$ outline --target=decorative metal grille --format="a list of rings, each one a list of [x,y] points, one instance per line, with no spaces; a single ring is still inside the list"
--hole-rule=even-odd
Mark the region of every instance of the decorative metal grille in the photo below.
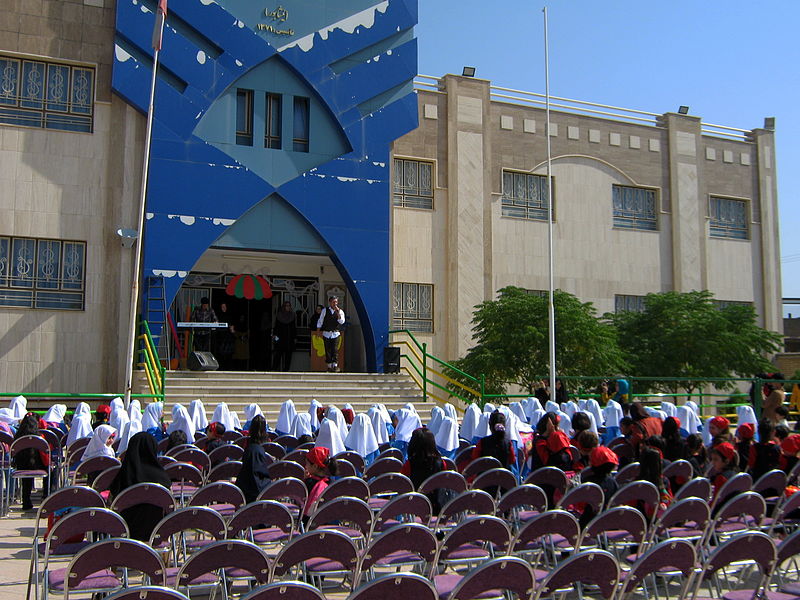
[[[613,205],[613,226],[617,228],[654,231],[658,229],[656,202],[656,191],[651,189],[627,186],[612,185]]]
[[[643,312],[645,309],[645,296],[627,295],[615,295],[615,312],[619,313],[620,312],[630,311],[637,312]]]
[[[94,68],[59,64],[4,56],[0,56],[0,123],[23,126],[90,133],[93,126]]]
[[[502,216],[522,219],[547,221],[550,194],[548,193],[546,176],[529,174],[503,170]]]
[[[433,284],[404,283],[396,282],[393,287],[393,295],[392,328],[397,329],[406,329],[416,332],[433,333]]]
[[[709,210],[710,220],[710,237],[737,239],[749,239],[747,217],[747,201],[711,196]]]
[[[83,310],[85,299],[85,273],[86,243],[82,242],[14,237],[0,237],[0,306],[24,308]]]
[[[394,159],[393,186],[393,202],[394,206],[409,208],[433,209],[433,163],[421,161],[401,159]]]

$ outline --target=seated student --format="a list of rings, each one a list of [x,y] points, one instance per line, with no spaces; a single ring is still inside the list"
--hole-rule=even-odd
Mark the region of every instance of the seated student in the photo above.
[[[516,454],[513,443],[509,439],[506,432],[506,416],[498,410],[494,410],[489,417],[489,426],[490,434],[478,440],[476,445],[472,452],[472,460],[482,457],[489,456],[496,458],[500,463],[502,467],[514,471],[516,466]]]
[[[614,494],[620,488],[617,482],[611,472],[619,465],[619,458],[613,451],[604,446],[598,446],[592,450],[589,456],[589,460],[590,468],[584,469],[581,473],[581,483],[596,483],[603,491],[605,504]],[[590,510],[584,510],[581,516],[581,520],[587,523],[595,516]]]
[[[711,448],[709,453],[712,466],[708,476],[713,485],[713,497],[715,497],[726,482],[738,473],[738,454],[734,446],[727,442],[722,442]],[[718,503],[718,507],[722,507],[729,498],[721,498]]]
[[[777,442],[781,443],[789,436],[790,432],[789,428],[784,425],[776,425],[774,429],[774,436]]]
[[[251,422],[247,447],[244,452],[241,468],[235,483],[242,491],[247,503],[251,503],[255,501],[260,493],[271,481],[267,468],[270,462],[262,446],[268,440],[266,419],[261,415],[255,415]]]
[[[743,423],[737,427],[735,435],[736,444],[735,444],[737,451],[739,454],[739,463],[744,470],[744,465],[748,465],[750,453],[750,449],[754,444],[755,430],[755,424],[751,423]]]
[[[730,422],[727,418],[718,416],[711,419],[708,424],[711,440],[710,447],[712,448],[721,443],[732,443],[733,441],[729,428]]]
[[[108,424],[111,413],[111,407],[108,405],[99,405],[95,412],[95,420],[92,425],[92,428],[96,430],[100,426],[104,424]]]
[[[105,456],[115,458],[115,454],[111,446],[112,446],[116,438],[117,433],[115,429],[109,425],[100,425],[95,431],[86,448],[82,456],[81,462],[100,456]],[[100,474],[101,470],[97,470],[87,474],[88,485],[91,485],[95,478]]]
[[[532,471],[543,466],[554,466],[566,472],[572,468],[572,458],[569,451],[570,441],[566,434],[558,428],[560,418],[555,412],[548,412],[537,422],[533,443],[529,456]]]
[[[586,413],[579,411],[574,413],[571,420],[571,424],[573,431],[573,435],[571,439],[571,444],[577,447],[578,438],[583,431],[589,431],[591,428],[591,419]]]
[[[302,513],[303,523],[307,522],[315,507],[316,502],[338,472],[338,463],[330,454],[330,450],[323,446],[316,446],[309,450],[305,457],[305,467],[304,480],[309,493]]]
[[[14,468],[20,470],[47,470],[50,464],[50,453],[30,448],[17,451],[13,459]],[[20,421],[15,436],[15,440],[27,435],[40,436],[37,416],[32,413],[26,413]],[[30,478],[22,478],[21,482],[22,500],[22,510],[29,510],[33,508],[31,497],[33,489],[34,480]],[[43,482],[42,498],[48,497],[49,489],[49,478],[45,478]]]
[[[758,423],[759,442],[754,443],[749,447],[747,464],[749,473],[752,477],[754,482],[769,471],[779,468],[780,464],[781,452],[779,444],[775,441],[774,436],[775,427],[770,419],[763,419]]]
[[[599,446],[599,440],[597,434],[591,431],[586,430],[581,432],[576,441],[576,445],[581,455],[579,459],[573,462],[573,469],[576,473],[582,471],[590,465],[590,457],[593,450]]]
[[[780,444],[781,451],[780,468],[787,474],[791,472],[800,459],[800,433],[787,436]]]
[[[630,407],[630,416],[633,420],[630,429],[630,441],[634,448],[635,453],[638,455],[639,451],[639,447],[642,441],[654,435],[660,436],[663,429],[663,424],[660,418],[650,416],[645,407],[641,403],[635,402]]]
[[[174,430],[168,435],[168,439],[167,450],[168,451],[178,446],[188,444],[186,433],[182,430]]]
[[[680,433],[681,421],[675,417],[669,417],[663,422],[662,433],[662,437],[666,445],[663,450],[664,458],[670,461],[675,461],[685,459],[687,451],[686,442]]]
[[[226,431],[225,426],[218,422],[212,422],[207,426],[206,431],[207,440],[204,449],[206,453],[210,453],[215,449],[226,444],[226,442],[222,439]]]
[[[667,460],[664,456],[666,449],[666,443],[663,437],[659,435],[649,436],[646,440],[643,440],[641,448],[648,448],[655,449],[659,455],[662,463],[662,470],[667,468],[671,461]]]
[[[46,412],[41,419],[45,424],[45,428],[49,428],[58,429],[65,434],[68,433],[68,428],[65,422],[67,407],[63,404],[54,404]]]
[[[708,465],[708,453],[706,447],[704,446],[701,434],[690,434],[686,439],[686,453],[687,459],[693,467],[695,477],[704,477]]]
[[[653,484],[657,489],[659,493],[659,506],[654,506],[643,504],[637,507],[647,518],[651,518],[655,515],[659,515],[663,513],[672,501],[673,497],[669,480],[663,474],[663,459],[659,450],[655,447],[648,444],[647,446],[642,448],[640,455],[640,469],[639,480],[647,481]]]
[[[791,430],[788,420],[790,412],[787,406],[781,405],[775,408],[775,412],[777,419],[777,425],[786,427],[789,430]]]

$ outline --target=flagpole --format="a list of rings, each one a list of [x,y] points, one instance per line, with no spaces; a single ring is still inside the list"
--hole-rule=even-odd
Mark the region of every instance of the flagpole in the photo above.
[[[154,110],[154,101],[159,57],[164,23],[166,15],[166,1],[158,5],[156,16],[156,31],[154,31],[154,45],[153,64],[148,108],[140,193],[136,240],[135,244],[133,278],[131,289],[129,322],[126,359],[126,365],[124,407],[129,408],[133,384],[133,371],[137,333],[137,307],[140,287],[144,226],[145,219],[152,131]]]
[[[545,129],[547,156],[547,181],[548,203],[548,255],[549,273],[548,306],[549,354],[549,371],[551,399],[555,399],[556,379],[555,312],[554,307],[554,257],[553,224],[552,173],[552,164],[550,130],[551,130],[550,111],[549,55],[548,28],[548,18],[546,5],[543,9],[544,17],[544,43],[545,77],[546,115],[546,125]]]

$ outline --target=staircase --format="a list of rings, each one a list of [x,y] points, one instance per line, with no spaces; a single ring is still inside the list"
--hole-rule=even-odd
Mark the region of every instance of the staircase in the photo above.
[[[415,403],[418,409],[422,409],[422,393],[412,378],[404,374],[390,374],[291,372],[220,372],[166,371],[166,403],[165,412],[168,416],[172,403],[180,403],[187,407],[193,399],[202,399],[210,419],[217,403],[224,401],[243,418],[245,406],[254,402],[260,406],[270,424],[275,425],[281,405],[287,399],[292,399],[298,412],[306,411],[311,400],[315,398],[322,404],[334,404],[340,408],[349,402],[356,413],[365,412],[375,403],[384,403],[389,410],[394,410],[409,402]],[[147,383],[143,372],[136,372],[136,387],[140,392],[147,393]],[[420,410],[423,420],[427,420],[427,414]]]

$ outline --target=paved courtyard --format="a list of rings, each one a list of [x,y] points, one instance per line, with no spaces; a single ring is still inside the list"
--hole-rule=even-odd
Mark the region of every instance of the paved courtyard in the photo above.
[[[18,600],[25,597],[29,567],[31,538],[34,530],[35,516],[35,511],[22,512],[17,504],[12,509],[8,516],[0,519],[0,600]]]

